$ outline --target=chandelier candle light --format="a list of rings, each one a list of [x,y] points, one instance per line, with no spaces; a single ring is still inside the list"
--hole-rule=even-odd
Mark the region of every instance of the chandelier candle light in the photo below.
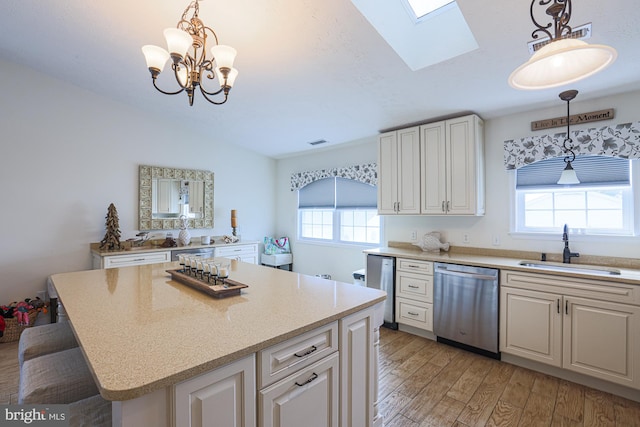
[[[168,28],[163,31],[168,46],[168,50],[152,45],[144,45],[142,49],[155,88],[162,93],[168,95],[174,95],[186,91],[189,101],[189,106],[193,105],[195,91],[198,87],[203,96],[208,102],[218,105],[224,104],[238,74],[233,65],[237,52],[234,48],[219,44],[216,33],[199,19],[199,2],[195,0],[185,9],[180,20],[175,28]],[[172,67],[179,89],[172,92],[166,91],[159,88],[156,80],[170,57],[172,61]],[[220,89],[216,91],[207,91],[202,84],[205,78],[212,80],[218,77]],[[212,38],[216,44],[210,48],[211,58],[207,58],[207,44]],[[223,98],[217,101],[210,97],[223,94]],[[190,10],[192,15],[188,17]]]
[[[530,7],[530,17],[537,28],[531,33],[535,41],[541,36],[549,41],[536,51],[528,61],[516,69],[509,77],[508,81],[511,86],[517,89],[533,90],[550,88],[572,83],[595,74],[608,66],[616,60],[617,53],[614,48],[604,45],[589,44],[581,40],[576,39],[569,24],[572,11],[571,0],[532,0]],[[540,24],[534,15],[534,7],[536,3],[541,6],[549,5],[545,10],[546,15],[552,18],[554,22],[544,25]]]

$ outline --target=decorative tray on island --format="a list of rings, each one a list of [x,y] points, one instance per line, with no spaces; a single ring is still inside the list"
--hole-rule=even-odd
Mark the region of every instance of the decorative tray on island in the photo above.
[[[237,282],[228,278],[221,279],[217,279],[213,282],[210,282],[205,279],[200,279],[181,270],[165,270],[171,275],[172,279],[216,298],[223,298],[231,296],[240,295],[242,287],[247,289],[248,285]]]

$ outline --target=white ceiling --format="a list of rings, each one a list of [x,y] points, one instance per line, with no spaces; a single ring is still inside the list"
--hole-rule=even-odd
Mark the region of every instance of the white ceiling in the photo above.
[[[221,42],[239,50],[235,65],[240,73],[226,105],[211,106],[197,94],[193,108],[188,106],[186,95],[164,96],[154,90],[140,47],[145,44],[164,45],[162,29],[175,26],[189,0],[111,0],[107,1],[67,0],[5,0],[0,3],[0,58],[22,64],[171,121],[174,117],[220,142],[233,143],[275,158],[315,149],[306,142],[327,139],[326,147],[376,135],[381,130],[472,111],[486,119],[510,113],[559,104],[557,94],[568,87],[537,91],[517,91],[506,84],[510,72],[529,58],[527,45],[534,27],[529,18],[529,1],[458,0],[461,10],[480,47],[474,51],[413,72],[348,0],[203,0],[200,5],[200,18],[216,31]],[[574,0],[572,26],[593,22],[593,36],[587,42],[613,45],[618,51],[618,60],[603,72],[570,86],[580,91],[579,100],[640,89],[640,11],[635,0]],[[6,75],[25,87],[25,96],[41,96],[28,93],[28,82]],[[425,50],[432,44],[447,45],[445,37],[423,44]]]

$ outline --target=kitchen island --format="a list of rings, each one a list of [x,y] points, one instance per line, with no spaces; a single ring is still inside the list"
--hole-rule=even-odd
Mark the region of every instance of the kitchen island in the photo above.
[[[102,396],[113,402],[113,425],[183,426],[199,417],[206,422],[225,425],[221,420],[234,420],[232,425],[257,425],[275,424],[269,405],[279,405],[277,413],[294,416],[291,412],[305,400],[273,399],[275,387],[331,358],[340,361],[337,368],[328,370],[326,375],[309,371],[309,382],[298,382],[296,396],[318,384],[328,387],[330,400],[325,406],[332,426],[340,417],[344,426],[353,417],[368,425],[381,423],[375,407],[377,375],[377,330],[382,320],[378,306],[386,295],[381,291],[236,261],[232,261],[230,279],[249,285],[238,295],[218,300],[173,280],[166,270],[179,268],[178,263],[170,263],[56,274],[50,279],[65,307],[75,334]],[[216,405],[232,415],[212,412],[218,418],[206,420],[206,412]],[[211,379],[224,381],[196,389],[190,390],[191,385]],[[351,393],[363,393],[356,399]]]

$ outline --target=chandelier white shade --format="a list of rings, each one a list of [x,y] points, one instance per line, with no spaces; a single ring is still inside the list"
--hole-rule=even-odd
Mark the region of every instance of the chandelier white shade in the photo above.
[[[604,45],[591,45],[581,40],[572,38],[572,29],[568,24],[571,17],[571,0],[532,0],[530,8],[531,18],[537,29],[533,31],[532,36],[537,39],[540,33],[549,39],[548,43],[535,52],[529,60],[512,72],[508,79],[508,83],[516,89],[531,90],[551,88],[576,82],[592,75],[604,69],[614,62],[618,55],[614,48]],[[552,17],[553,23],[543,25],[538,22],[534,15],[534,4],[545,5],[552,4],[546,8],[544,16]],[[552,35],[551,28],[555,31]]]
[[[238,75],[238,71],[233,66],[237,52],[234,48],[219,44],[216,33],[198,18],[199,8],[198,0],[193,0],[185,10],[176,28],[168,28],[164,30],[167,49],[151,45],[146,45],[141,48],[155,88],[160,92],[167,95],[174,95],[185,91],[188,95],[189,105],[193,105],[195,92],[198,88],[203,97],[210,103],[218,105],[225,103]],[[172,61],[171,66],[177,85],[176,91],[166,91],[157,86],[157,78],[163,70],[169,58]],[[215,90],[205,88],[207,80],[211,80],[218,79],[219,89]],[[217,95],[224,96],[219,101],[212,98]],[[209,41],[215,44],[207,51]],[[187,15],[192,9],[193,13],[189,19]]]

